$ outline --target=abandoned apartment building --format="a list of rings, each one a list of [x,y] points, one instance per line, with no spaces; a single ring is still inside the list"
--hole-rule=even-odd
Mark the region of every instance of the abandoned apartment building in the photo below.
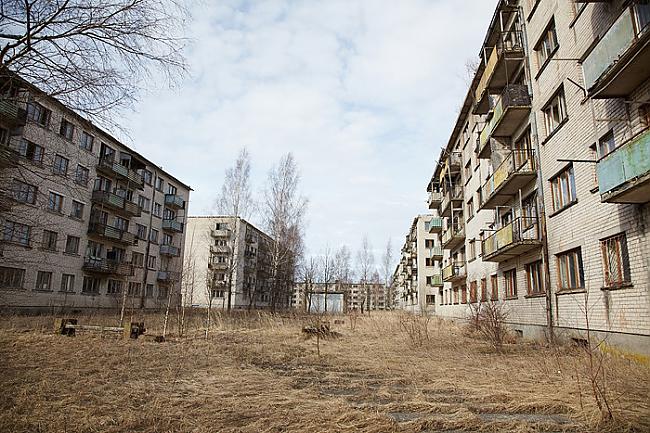
[[[525,338],[545,338],[551,333],[564,338],[583,338],[587,329],[613,346],[650,354],[650,246],[648,238],[650,219],[650,7],[649,1],[503,1],[499,2],[480,50],[480,62],[452,131],[427,186],[428,204],[434,223],[428,223],[431,234],[442,228],[442,255],[433,250],[439,244],[432,242],[424,256],[435,257],[437,277],[443,279],[434,298],[420,299],[420,305],[439,316],[462,319],[468,316],[471,304],[494,300],[503,307],[511,328]],[[417,260],[406,252],[395,273],[399,293],[413,293],[412,284],[427,267],[418,253]]]
[[[191,188],[58,101],[21,80],[13,78],[0,84],[3,91],[0,101],[0,223],[3,229],[0,245],[0,306],[11,309],[114,308],[125,302],[136,308],[157,308],[169,302],[178,303],[183,254],[186,213]]]

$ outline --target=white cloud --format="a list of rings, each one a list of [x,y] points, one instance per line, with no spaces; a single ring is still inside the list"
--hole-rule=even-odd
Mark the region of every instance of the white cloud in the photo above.
[[[194,42],[188,53],[192,74],[177,90],[160,91],[142,100],[127,126],[132,132],[136,148],[196,189],[191,198],[191,213],[202,213],[210,206],[220,186],[225,168],[232,163],[238,150],[245,145],[253,156],[254,183],[260,188],[270,166],[284,153],[292,151],[301,167],[304,193],[311,199],[307,242],[311,252],[345,243],[355,249],[366,232],[378,253],[390,235],[398,247],[415,214],[425,212],[425,188],[441,145],[446,143],[467,85],[464,78],[465,60],[476,56],[494,6],[493,1],[421,0],[384,1],[372,0],[286,1],[232,1],[209,2],[195,8],[191,29]]]

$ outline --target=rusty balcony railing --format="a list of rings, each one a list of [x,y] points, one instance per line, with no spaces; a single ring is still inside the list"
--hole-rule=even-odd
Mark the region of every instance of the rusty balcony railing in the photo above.
[[[511,151],[492,174],[481,187],[481,195],[480,209],[493,209],[508,202],[518,190],[535,178],[536,174],[536,168],[534,154],[533,150],[529,149]]]
[[[144,189],[144,179],[142,175],[131,169],[121,164],[110,157],[105,156],[100,158],[97,168],[98,170],[113,176],[130,181],[134,185],[140,189]]]
[[[520,255],[538,247],[541,245],[541,239],[538,221],[537,217],[518,217],[508,224],[502,227],[482,241],[482,257],[483,261],[490,261],[501,262]]]
[[[85,257],[82,269],[85,271],[94,273],[123,276],[129,276],[133,275],[133,268],[130,263],[121,261],[103,258],[89,257]]]

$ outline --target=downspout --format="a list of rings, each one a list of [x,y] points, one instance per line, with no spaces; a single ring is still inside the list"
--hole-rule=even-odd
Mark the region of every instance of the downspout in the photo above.
[[[156,189],[157,171],[154,170],[153,174],[152,183],[152,194],[150,206],[149,211],[149,227],[147,231],[146,238],[147,245],[146,243],[144,262],[143,265],[144,271],[142,292],[140,303],[140,308],[141,310],[145,308],[145,299],[149,268],[148,267],[148,261],[150,252],[151,240],[150,242],[151,237],[150,234],[151,234],[153,218],[153,207],[155,203]]]

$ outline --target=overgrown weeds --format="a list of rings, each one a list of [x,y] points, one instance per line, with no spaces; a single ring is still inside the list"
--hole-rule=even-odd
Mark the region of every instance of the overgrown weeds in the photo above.
[[[468,326],[471,333],[477,333],[487,340],[498,353],[502,353],[504,344],[508,335],[508,330],[506,325],[507,313],[502,303],[491,301],[470,304],[470,311],[468,321]]]
[[[431,316],[425,314],[421,315],[413,314],[402,312],[399,315],[399,326],[402,331],[408,338],[411,345],[415,347],[420,347],[429,342],[430,341],[429,324],[431,320]]]

